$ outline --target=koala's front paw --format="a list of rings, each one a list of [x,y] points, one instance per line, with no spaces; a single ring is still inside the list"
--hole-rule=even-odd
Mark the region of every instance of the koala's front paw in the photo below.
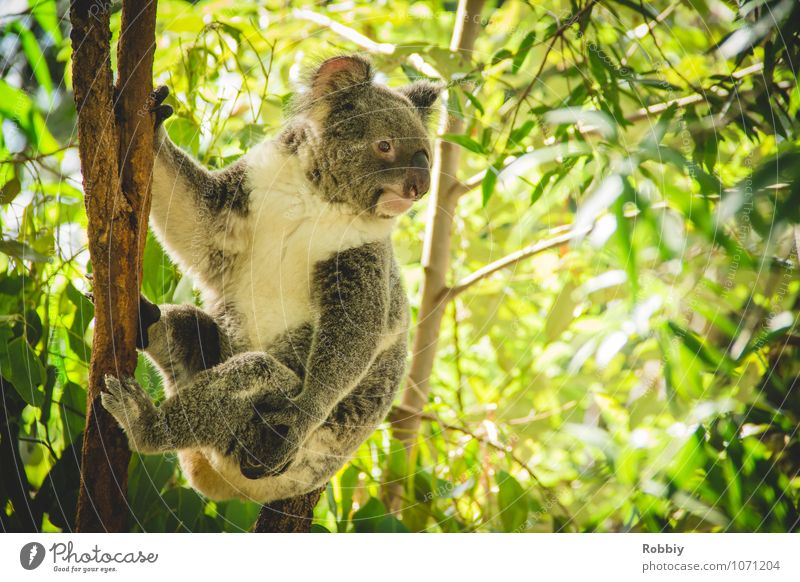
[[[121,380],[111,375],[105,375],[106,391],[101,393],[101,399],[103,406],[116,420],[127,435],[132,449],[142,451],[152,448],[148,433],[155,425],[157,415],[157,411],[149,396],[139,384],[132,378],[125,378]]]
[[[256,405],[256,413],[252,421],[255,427],[256,443],[251,446],[244,446],[240,460],[240,470],[245,478],[256,479],[268,476],[277,476],[288,470],[309,433],[311,425],[310,418],[290,399],[282,398],[277,402],[273,401]]]
[[[150,110],[155,114],[155,128],[158,129],[166,119],[170,117],[174,112],[172,107],[163,103],[169,94],[169,90],[167,86],[160,86],[152,92],[151,97],[152,105]]]

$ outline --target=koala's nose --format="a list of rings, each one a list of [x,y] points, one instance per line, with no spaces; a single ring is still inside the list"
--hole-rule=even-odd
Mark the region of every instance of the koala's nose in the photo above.
[[[429,190],[430,184],[430,177],[429,160],[427,154],[421,150],[414,153],[412,157],[404,190],[404,195],[419,199]]]
[[[416,168],[429,169],[429,161],[426,152],[420,150],[415,153],[412,157],[411,162],[411,167]]]

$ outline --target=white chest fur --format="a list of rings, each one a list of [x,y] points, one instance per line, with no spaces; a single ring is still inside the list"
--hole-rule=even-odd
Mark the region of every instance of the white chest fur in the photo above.
[[[248,217],[234,226],[247,231],[246,237],[230,232],[227,240],[237,247],[236,273],[224,286],[224,301],[233,304],[244,319],[245,333],[253,349],[262,348],[278,335],[291,328],[310,320],[314,312],[311,302],[311,277],[316,263],[334,256],[338,252],[389,236],[394,221],[355,214],[342,206],[329,204],[312,190],[296,157],[284,155],[273,142],[266,142],[247,153],[247,182],[251,192]]]

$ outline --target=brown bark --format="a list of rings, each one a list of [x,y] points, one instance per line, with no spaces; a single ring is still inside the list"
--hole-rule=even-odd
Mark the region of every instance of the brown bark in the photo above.
[[[108,5],[89,0],[73,0],[70,11],[72,26],[74,96],[78,113],[78,137],[88,222],[89,249],[92,262],[95,309],[95,326],[89,380],[86,427],[83,441],[81,482],[76,521],[76,531],[101,531],[118,532],[127,530],[127,471],[130,454],[126,439],[114,420],[100,404],[99,397],[107,372],[118,376],[133,375],[137,359],[135,346],[141,257],[149,203],[149,178],[152,171],[153,120],[147,104],[152,88],[152,72],[156,3],[126,1],[123,6],[121,34],[118,46],[119,80],[116,104],[110,62],[110,30]]]
[[[277,501],[263,506],[254,527],[253,531],[257,533],[309,533],[313,518],[313,509],[319,500],[324,489],[319,489],[306,494],[285,500]]]
[[[432,191],[433,214],[426,237],[423,255],[424,278],[421,291],[421,301],[413,345],[411,365],[402,399],[402,408],[396,409],[392,419],[393,434],[410,448],[415,442],[422,418],[422,410],[427,402],[430,389],[429,381],[436,353],[441,323],[447,304],[447,273],[449,269],[453,219],[459,199],[457,172],[460,158],[459,145],[438,140]],[[450,50],[468,61],[480,28],[480,15],[484,0],[460,0]],[[463,121],[456,116],[447,115],[446,133],[462,133]],[[389,489],[390,505],[395,510],[399,508],[402,483]]]

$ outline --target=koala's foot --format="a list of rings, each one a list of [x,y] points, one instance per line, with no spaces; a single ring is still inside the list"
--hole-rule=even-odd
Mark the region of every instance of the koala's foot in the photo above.
[[[151,93],[152,106],[150,110],[155,114],[155,129],[159,128],[167,118],[169,118],[174,112],[172,107],[163,103],[169,94],[169,90],[167,86],[161,85]]]
[[[258,479],[263,477],[280,475],[289,469],[307,436],[310,428],[309,417],[295,405],[292,399],[285,398],[270,398],[268,402],[260,403],[255,407],[256,411],[252,423],[256,437],[251,446],[243,446],[240,458],[240,470],[247,479]]]
[[[148,300],[140,294],[137,327],[137,332],[136,345],[137,349],[142,350],[146,349],[149,345],[148,328],[161,319],[161,311],[159,307]]]
[[[132,378],[125,378],[121,380],[111,375],[105,375],[106,392],[101,393],[101,400],[104,407],[117,421],[127,435],[131,449],[142,452],[157,452],[163,448],[163,444],[158,436],[161,426],[158,411],[149,396],[139,384]]]

